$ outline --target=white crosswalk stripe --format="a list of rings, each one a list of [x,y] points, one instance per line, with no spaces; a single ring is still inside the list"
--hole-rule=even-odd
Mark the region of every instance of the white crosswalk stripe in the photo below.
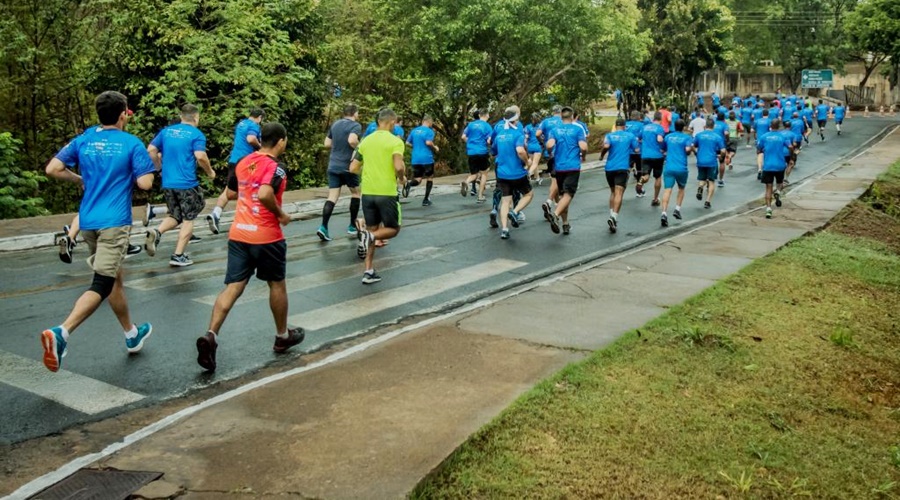
[[[291,316],[288,322],[309,330],[323,329],[338,324],[436,295],[472,283],[508,272],[527,265],[527,263],[505,259],[497,259],[413,283],[311,311]]]
[[[130,404],[142,400],[145,396],[81,375],[63,370],[53,373],[46,369],[41,361],[22,357],[8,352],[0,351],[0,382],[53,401],[80,412],[93,415],[114,408]]]

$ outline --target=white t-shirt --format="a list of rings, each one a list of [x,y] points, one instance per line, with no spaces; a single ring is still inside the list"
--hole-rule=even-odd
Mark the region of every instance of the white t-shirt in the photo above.
[[[689,123],[689,127],[692,131],[693,136],[695,137],[701,132],[705,129],[706,123],[706,118],[697,117]]]

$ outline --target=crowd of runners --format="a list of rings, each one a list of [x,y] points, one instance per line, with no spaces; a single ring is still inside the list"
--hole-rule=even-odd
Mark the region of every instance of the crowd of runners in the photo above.
[[[166,207],[147,205],[142,220],[144,227],[157,217],[164,217],[158,227],[147,230],[143,249],[153,257],[165,232],[179,230],[169,265],[182,267],[194,264],[185,251],[206,203],[197,177],[198,166],[212,179],[216,176],[206,152],[206,138],[199,128],[200,110],[191,104],[181,107],[179,119],[161,130],[148,146],[124,130],[131,116],[125,95],[107,90],[98,96],[95,104],[100,123],[77,136],[51,159],[46,169],[49,176],[83,185],[84,193],[79,212],[58,242],[60,259],[70,264],[78,232],[89,248],[92,283],[61,324],[41,332],[45,366],[55,373],[67,351],[69,336],[106,300],[123,328],[127,352],[138,352],[152,332],[150,323],[133,324],[123,286],[123,261],[142,249],[130,243],[133,187],[150,190],[156,174],[160,174]],[[660,225],[668,227],[672,191],[678,188],[671,216],[679,220],[689,178],[689,156],[696,155],[697,197],[709,210],[717,188],[722,188],[741,142],[757,151],[758,178],[765,186],[766,217],[770,219],[802,149],[816,126],[823,141],[828,119],[834,118],[839,136],[847,108],[791,95],[765,101],[758,96],[733,97],[728,106],[713,92],[710,111],[698,92],[694,110],[683,117],[675,107],[629,112],[626,120],[617,94],[620,115],[602,143],[601,160],[610,189],[608,227],[615,234],[628,182],[633,176],[636,199],[652,193],[651,206],[660,207]],[[287,248],[282,228],[292,220],[281,208],[288,170],[277,160],[287,147],[287,130],[276,122],[267,122],[263,109],[253,109],[236,126],[228,165],[226,186],[206,220],[212,233],[218,235],[223,210],[231,200],[238,202],[228,236],[225,288],[217,297],[206,333],[197,339],[198,363],[209,372],[216,369],[217,339],[225,319],[253,275],[268,283],[276,334],[272,350],[283,353],[304,340],[303,328],[289,328],[286,277]],[[484,204],[491,167],[496,177],[488,223],[504,240],[525,221],[524,210],[533,201],[535,185],[550,177],[549,196],[540,206],[552,233],[570,235],[569,210],[579,186],[589,130],[572,107],[554,106],[546,118],[535,112],[523,121],[518,106],[509,106],[493,124],[488,109],[478,109],[459,139],[465,143],[470,175],[460,185],[460,194]],[[375,268],[375,250],[398,235],[403,222],[400,200],[424,184],[423,206],[431,207],[437,147],[432,119],[427,115],[407,134],[394,110],[382,108],[363,132],[357,107],[348,103],[322,143],[330,152],[327,174],[329,189],[317,235],[324,243],[333,240],[328,226],[344,185],[351,195],[347,234],[358,238],[357,256],[365,262],[362,283],[369,286],[382,280]],[[405,148],[411,148],[411,178],[407,178]]]

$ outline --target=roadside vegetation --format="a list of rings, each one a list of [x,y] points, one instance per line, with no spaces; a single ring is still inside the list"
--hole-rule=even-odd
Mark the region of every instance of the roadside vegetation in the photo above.
[[[413,492],[415,498],[900,498],[900,243],[900,161],[857,202],[846,208],[825,231],[796,241],[712,287],[580,363],[574,364],[537,386],[471,438]]]

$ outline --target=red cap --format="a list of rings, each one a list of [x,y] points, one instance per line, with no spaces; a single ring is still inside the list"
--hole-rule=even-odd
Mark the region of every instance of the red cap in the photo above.
[[[129,117],[134,115],[134,114],[133,110],[129,109],[126,110],[126,115],[129,116]]]

